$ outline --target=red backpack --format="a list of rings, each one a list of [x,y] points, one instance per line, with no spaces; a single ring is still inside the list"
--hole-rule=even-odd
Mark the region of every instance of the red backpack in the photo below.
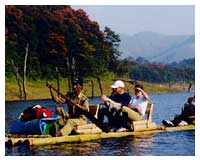
[[[35,105],[31,107],[29,107],[22,112],[19,117],[20,120],[25,121],[29,121],[35,119],[48,118],[52,117],[52,112],[51,110],[46,108],[39,105]]]

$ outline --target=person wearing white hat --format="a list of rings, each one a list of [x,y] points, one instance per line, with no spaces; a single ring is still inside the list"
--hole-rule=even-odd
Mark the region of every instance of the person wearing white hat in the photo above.
[[[120,128],[126,124],[126,119],[124,115],[123,117],[121,110],[123,105],[124,106],[128,106],[129,103],[131,99],[131,96],[126,92],[125,91],[125,86],[123,81],[119,80],[116,80],[113,85],[111,85],[112,90],[113,88],[114,94],[111,95],[113,96],[107,97],[106,95],[102,95],[102,97],[101,98],[104,103],[105,104],[101,104],[100,107],[98,114],[98,118],[102,123],[104,119],[104,115],[106,115],[108,118],[109,124],[115,128],[115,130],[120,129],[120,131],[125,131],[125,130],[124,126],[123,129]]]
[[[125,86],[123,81],[119,80],[117,80],[117,82],[116,80],[112,86],[111,84],[111,88],[115,88],[113,89],[118,88],[120,88],[118,87],[124,88]]]

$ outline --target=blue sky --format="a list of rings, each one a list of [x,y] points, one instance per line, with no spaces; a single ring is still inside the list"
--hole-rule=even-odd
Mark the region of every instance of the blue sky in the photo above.
[[[139,32],[147,31],[151,31],[160,33],[168,35],[187,35],[194,34],[195,24],[195,7],[191,5],[184,6],[178,5],[152,5],[154,6],[147,5],[139,6],[135,5],[105,6],[106,5],[98,6],[90,6],[84,5],[86,6],[71,6],[75,9],[81,8],[86,11],[90,18],[91,19],[97,21],[103,29],[106,26],[110,27],[113,30],[119,33],[122,33],[132,35]]]

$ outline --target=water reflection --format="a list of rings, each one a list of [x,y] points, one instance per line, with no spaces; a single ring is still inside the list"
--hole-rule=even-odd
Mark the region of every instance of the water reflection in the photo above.
[[[32,151],[30,146],[15,146],[13,147],[6,147],[5,151],[6,151],[5,155],[7,156],[8,155],[16,156],[20,155],[21,156],[34,155],[33,149]]]
[[[131,148],[131,152],[136,153],[133,155],[140,156],[150,156],[152,155],[149,150],[150,147],[151,149],[154,145],[154,137],[153,135],[150,135],[146,136],[140,136],[134,137],[134,138],[131,142],[130,140],[131,146],[134,146]]]
[[[43,152],[43,154],[46,151],[50,152],[47,154],[52,155],[68,155],[73,156],[90,155],[97,155],[98,153],[98,151],[101,146],[101,144],[97,141],[98,142],[93,141],[95,142],[91,142],[73,143],[65,143],[57,145],[53,145],[49,146],[38,147],[37,150],[41,150],[38,152]]]

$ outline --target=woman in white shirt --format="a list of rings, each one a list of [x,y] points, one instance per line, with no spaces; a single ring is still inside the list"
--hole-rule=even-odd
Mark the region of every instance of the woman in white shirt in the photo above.
[[[136,84],[134,89],[135,93],[135,96],[132,96],[131,100],[130,101],[128,106],[127,107],[125,106],[122,107],[122,112],[124,112],[128,113],[128,119],[132,121],[137,121],[143,119],[143,117],[144,117],[148,102],[149,98],[148,94],[143,90],[143,86],[138,84]]]

